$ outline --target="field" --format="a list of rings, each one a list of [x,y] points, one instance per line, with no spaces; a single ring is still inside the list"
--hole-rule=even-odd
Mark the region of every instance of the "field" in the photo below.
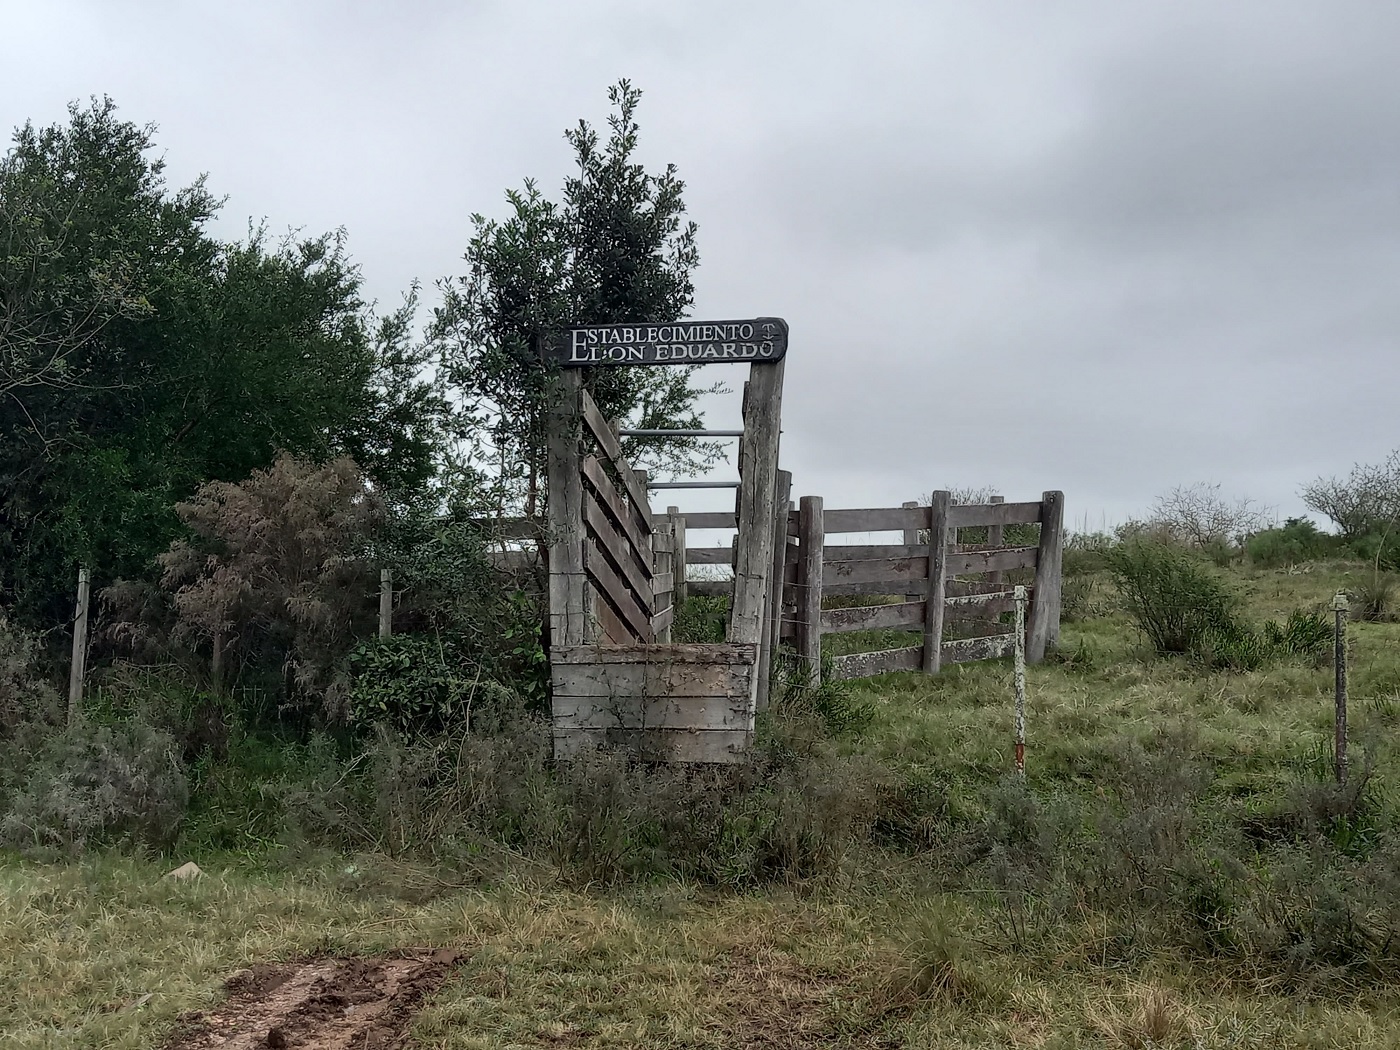
[[[411,1022],[412,1045],[428,1047],[1386,1047],[1400,1044],[1400,995],[1389,932],[1400,930],[1400,851],[1395,851],[1396,765],[1390,741],[1400,717],[1400,624],[1351,625],[1353,780],[1365,785],[1346,796],[1329,789],[1333,671],[1326,661],[1277,660],[1252,673],[1216,672],[1147,653],[1104,579],[1081,577],[1057,659],[1029,670],[1028,786],[1010,780],[1012,718],[1008,663],[956,666],[933,678],[899,674],[856,684],[838,698],[846,722],[822,746],[839,776],[810,790],[846,794],[862,814],[858,836],[820,871],[738,885],[663,875],[592,884],[576,870],[525,856],[473,869],[422,856],[272,852],[95,853],[77,861],[7,859],[0,866],[0,1028],[6,1048],[164,1046],[182,1013],[216,1007],[228,976],[249,965],[340,955],[392,955],[407,949],[452,949],[452,964]],[[1339,561],[1296,571],[1228,570],[1256,620],[1319,607],[1367,570]],[[188,859],[205,871],[187,882],[161,876]]]

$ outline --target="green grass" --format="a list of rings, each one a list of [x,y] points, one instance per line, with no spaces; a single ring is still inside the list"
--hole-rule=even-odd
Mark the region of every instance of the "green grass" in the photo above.
[[[290,859],[256,851],[253,837],[232,851],[196,856],[207,876],[186,884],[159,877],[186,856],[149,860],[108,853],[69,863],[0,862],[0,1030],[4,1047],[155,1047],[181,1011],[210,1004],[228,973],[248,963],[323,951],[369,953],[405,946],[452,946],[462,951],[462,968],[419,1017],[414,1031],[422,1046],[449,1048],[826,1046],[994,1047],[1390,1047],[1400,1026],[1400,993],[1385,984],[1349,981],[1300,986],[1150,942],[1125,945],[1122,930],[1082,904],[1014,947],[995,899],[949,889],[941,851],[867,849],[826,879],[738,894],[667,879],[606,892],[576,887],[548,866],[523,861],[484,882],[459,872],[376,857]],[[1125,618],[1112,613],[1065,625],[1059,657],[1028,671],[1028,780],[1042,798],[1094,798],[1118,755],[1171,729],[1189,733],[1198,757],[1216,770],[1206,809],[1261,813],[1279,804],[1300,778],[1325,779],[1332,729],[1332,669],[1279,660],[1251,674],[1207,673],[1186,660],[1153,658]],[[956,816],[970,811],[1011,770],[1012,712],[1010,663],[951,666],[936,678],[904,673],[850,684],[850,699],[873,706],[873,720],[834,745],[895,783],[933,783]],[[1375,760],[1374,798],[1389,820],[1399,811],[1392,739],[1400,725],[1400,624],[1354,624],[1351,629],[1353,741]],[[1233,571],[1255,621],[1323,603],[1365,570],[1331,562],[1305,573]],[[884,648],[892,631],[840,643]]]

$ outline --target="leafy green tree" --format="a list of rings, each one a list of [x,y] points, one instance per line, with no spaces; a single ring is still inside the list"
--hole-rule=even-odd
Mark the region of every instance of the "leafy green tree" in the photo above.
[[[431,329],[462,407],[465,431],[473,437],[475,462],[495,480],[497,504],[533,515],[538,511],[544,457],[547,372],[538,358],[538,342],[549,333],[569,326],[614,321],[663,322],[679,319],[691,306],[694,292],[691,274],[699,262],[695,223],[686,219],[682,182],[673,164],[653,175],[637,160],[639,91],[624,79],[608,91],[613,108],[605,141],[585,120],[565,134],[577,161],[578,174],[565,180],[561,204],[548,200],[532,180],[506,194],[511,213],[500,221],[474,215],[475,233],[466,251],[467,275],[442,284],[443,300]],[[699,427],[696,400],[704,391],[694,384],[694,368],[610,368],[588,369],[584,383],[605,413],[641,428]],[[715,458],[718,449],[703,442],[631,442],[629,452],[642,462],[683,472]]]
[[[441,395],[423,375],[426,349],[409,332],[415,298],[378,322],[360,296],[361,279],[339,234],[271,245],[260,228],[241,243],[221,243],[206,230],[220,204],[200,181],[180,191],[167,188],[160,159],[151,156],[154,130],[118,119],[114,103],[107,99],[71,108],[66,125],[20,128],[0,165],[0,599],[31,623],[49,628],[66,614],[76,565],[91,565],[98,581],[150,573],[154,557],[182,532],[173,506],[207,480],[238,481],[283,451],[319,462],[348,453],[387,494],[423,486],[438,456]]]

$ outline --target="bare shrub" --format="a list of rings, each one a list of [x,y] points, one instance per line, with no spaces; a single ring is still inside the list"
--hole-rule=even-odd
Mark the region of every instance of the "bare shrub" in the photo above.
[[[1347,477],[1320,477],[1305,485],[1301,493],[1304,503],[1333,522],[1346,540],[1351,541],[1400,519],[1400,449],[1396,449],[1378,464],[1355,464]]]
[[[1246,497],[1234,498],[1223,496],[1221,484],[1197,483],[1187,486],[1178,486],[1166,495],[1157,497],[1146,524],[1148,528],[1162,531],[1184,545],[1204,549],[1242,543],[1248,535],[1275,525],[1274,511]]]

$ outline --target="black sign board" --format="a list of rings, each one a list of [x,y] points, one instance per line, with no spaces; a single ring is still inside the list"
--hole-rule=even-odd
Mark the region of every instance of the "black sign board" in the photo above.
[[[681,321],[658,324],[621,323],[577,328],[557,334],[546,342],[543,352],[545,359],[566,367],[617,365],[683,365],[729,363],[773,363],[783,358],[787,350],[788,326],[782,318],[762,317],[748,320],[709,321]]]

